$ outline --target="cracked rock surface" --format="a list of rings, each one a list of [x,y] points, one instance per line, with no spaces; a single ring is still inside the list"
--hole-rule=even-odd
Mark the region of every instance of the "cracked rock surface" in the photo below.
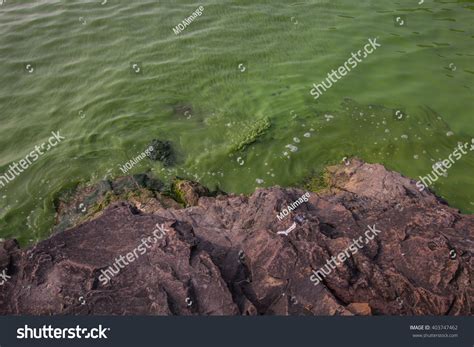
[[[45,315],[55,314],[132,315],[472,315],[474,310],[473,267],[474,216],[461,214],[428,191],[419,192],[413,181],[378,165],[352,160],[350,164],[328,168],[328,187],[324,192],[310,193],[309,201],[302,204],[280,222],[276,216],[281,210],[304,194],[305,190],[277,187],[258,189],[250,196],[236,195],[196,196],[183,207],[164,194],[159,183],[137,186],[143,194],[128,195],[127,200],[113,198],[114,189],[86,189],[96,197],[107,196],[109,204],[78,222],[76,205],[82,193],[78,192],[71,207],[62,202],[57,225],[67,226],[33,247],[23,249],[12,239],[0,243],[0,264],[10,278],[0,288],[0,314]],[[316,285],[310,280],[311,272],[324,266],[327,260],[341,252],[366,231],[368,225],[376,225],[381,232]],[[99,280],[100,272],[113,265],[116,258],[134,250],[144,237],[151,236],[157,224],[166,227],[166,235],[122,269],[106,284]],[[295,222],[297,227],[286,235],[276,233],[289,228]],[[204,189],[193,183],[198,193]]]

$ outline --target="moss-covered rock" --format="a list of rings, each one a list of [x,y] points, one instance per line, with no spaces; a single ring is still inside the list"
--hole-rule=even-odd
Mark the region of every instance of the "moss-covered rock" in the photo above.
[[[181,179],[177,179],[171,184],[171,189],[172,197],[177,201],[181,203],[186,207],[191,206],[196,206],[198,203],[200,197],[205,196],[210,196],[211,194],[207,188],[196,182]]]
[[[303,188],[309,191],[318,193],[326,190],[330,188],[331,186],[331,173],[327,170],[326,169],[318,173],[316,173],[305,179],[303,185],[302,183],[302,188]]]
[[[120,177],[112,181],[101,181],[94,185],[79,185],[66,189],[55,198],[56,220],[55,232],[62,231],[99,217],[106,208],[113,203],[120,201],[127,201],[141,211],[152,213],[161,208],[179,208],[197,205],[200,197],[220,195],[225,193],[219,191],[211,192],[199,183],[178,178],[170,184],[165,186],[161,181],[146,174],[136,174],[138,175]]]
[[[156,196],[160,194],[164,188],[164,184],[159,180],[144,174],[121,177],[113,181],[104,180],[92,185],[79,184],[74,187],[69,187],[58,194],[54,201],[56,212],[56,225],[53,231],[61,231],[82,223],[85,221],[95,218],[108,206],[114,202],[122,200],[131,201],[135,203],[144,205],[151,199],[156,200]]]

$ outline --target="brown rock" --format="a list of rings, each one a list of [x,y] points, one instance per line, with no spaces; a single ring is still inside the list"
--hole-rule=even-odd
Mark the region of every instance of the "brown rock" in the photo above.
[[[172,190],[176,197],[178,201],[183,202],[187,207],[192,206],[197,206],[200,197],[204,196],[208,196],[211,194],[207,188],[196,182],[184,180],[180,180],[178,179],[173,182]]]
[[[385,315],[472,315],[474,310],[473,267],[474,216],[460,214],[458,210],[451,208],[428,191],[419,192],[413,181],[378,165],[353,160],[350,165],[331,167],[331,188],[323,194],[310,194],[310,199],[281,221],[276,218],[278,212],[306,192],[299,189],[277,187],[257,190],[251,195],[207,197],[193,191],[196,185],[189,183],[179,185],[192,207],[183,208],[163,203],[162,196],[157,191],[143,199],[133,199],[135,206],[127,202],[114,202],[98,214],[68,230],[58,233],[28,249],[19,249],[11,241],[0,246],[0,261],[8,266],[10,279],[0,290],[0,314],[64,314],[235,315],[339,315],[362,314]],[[136,248],[144,237],[152,236],[157,224],[167,227],[167,235],[123,268],[105,284],[100,279],[103,271]],[[369,226],[375,226],[380,232],[336,267],[316,285],[310,278],[313,271],[324,267],[327,261],[343,253],[354,240],[364,236]],[[294,222],[296,227],[287,236],[277,233],[289,228]]]
[[[356,315],[368,316],[372,315],[371,309],[368,303],[352,303],[347,306],[347,309]]]

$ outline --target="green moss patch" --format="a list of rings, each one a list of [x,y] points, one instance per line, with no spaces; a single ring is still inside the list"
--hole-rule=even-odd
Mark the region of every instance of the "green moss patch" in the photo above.
[[[259,119],[252,123],[245,123],[242,125],[242,129],[239,135],[235,139],[234,137],[233,143],[230,148],[230,152],[234,152],[238,151],[243,150],[249,145],[255,142],[261,136],[270,128],[271,124],[270,120],[267,118]]]

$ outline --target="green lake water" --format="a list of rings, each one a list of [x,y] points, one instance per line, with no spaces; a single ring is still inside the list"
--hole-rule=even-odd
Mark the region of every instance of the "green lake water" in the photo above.
[[[49,235],[54,219],[53,199],[58,192],[79,182],[93,182],[121,175],[120,166],[143,151],[153,138],[172,141],[177,154],[178,163],[170,169],[145,158],[130,173],[150,171],[164,180],[179,175],[232,193],[252,193],[257,186],[288,186],[300,184],[310,174],[320,172],[325,166],[341,162],[344,157],[357,156],[369,162],[377,162],[412,178],[429,174],[435,163],[448,157],[459,142],[470,142],[474,135],[473,109],[474,73],[474,1],[367,1],[334,0],[286,1],[142,1],[106,0],[90,1],[28,1],[2,0],[0,7],[0,175],[47,139],[53,131],[59,131],[67,139],[42,156],[30,167],[0,191],[0,238],[18,238],[23,244],[35,242]],[[468,152],[431,188],[464,213],[474,213],[474,152]],[[350,55],[363,47],[369,38],[378,38],[379,48],[316,100],[309,94],[313,83],[320,83],[331,70],[343,65]],[[171,30],[199,6],[205,11],[178,35]],[[268,128],[255,142],[238,151],[234,148],[264,124]],[[403,115],[399,121],[394,115],[398,109]]]

